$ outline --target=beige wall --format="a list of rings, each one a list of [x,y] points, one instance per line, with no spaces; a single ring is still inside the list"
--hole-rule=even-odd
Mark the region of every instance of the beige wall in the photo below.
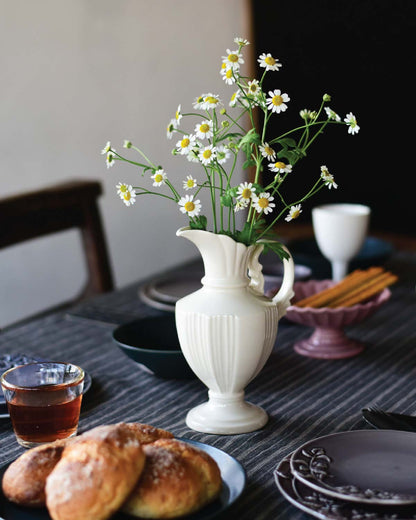
[[[125,207],[115,195],[114,186],[120,179],[134,184],[136,174],[133,168],[118,164],[108,171],[100,152],[108,139],[121,151],[123,139],[128,138],[141,147],[171,174],[180,178],[191,171],[187,162],[170,154],[175,142],[166,140],[165,130],[179,103],[187,111],[196,95],[212,90],[228,101],[232,87],[225,86],[219,74],[221,57],[227,48],[233,48],[234,36],[249,37],[249,23],[246,0],[51,0],[0,0],[0,72],[0,154],[1,197],[72,178],[96,178],[102,181],[105,193],[100,202],[117,286],[123,286],[197,254],[192,246],[175,237],[175,230],[186,222],[178,210],[168,204],[149,198],[131,208]],[[82,285],[85,274],[77,232],[69,232],[51,240],[43,239],[0,252],[0,327],[67,296],[76,294]]]

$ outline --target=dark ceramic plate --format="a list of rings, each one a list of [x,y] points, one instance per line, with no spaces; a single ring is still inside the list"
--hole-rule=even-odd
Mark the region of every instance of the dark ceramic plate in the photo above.
[[[170,379],[180,379],[196,377],[187,363],[180,347],[176,329],[174,313],[161,316],[146,317],[118,327],[113,331],[113,339],[120,349],[129,357],[136,362],[143,368],[157,376]]]
[[[405,520],[416,518],[416,507],[408,507],[366,506],[344,501],[330,497],[312,489],[301,482],[294,477],[290,469],[290,455],[280,462],[274,473],[275,480],[277,487],[283,496],[293,505],[302,511],[316,518],[323,520]]]
[[[294,452],[290,460],[291,471],[296,478],[313,490],[338,499],[358,503],[376,505],[403,505],[416,504],[415,470],[416,466],[416,433],[391,430],[358,430],[338,433],[315,439],[304,444]]]
[[[216,461],[221,471],[222,483],[222,489],[220,497],[214,502],[195,514],[186,516],[186,520],[210,520],[215,518],[229,508],[240,496],[243,492],[246,482],[246,477],[245,470],[239,462],[228,454],[217,448],[195,441],[181,438],[180,440],[189,443],[206,452]],[[3,520],[52,520],[45,508],[39,509],[31,509],[17,506],[6,500],[0,488],[0,518]],[[134,517],[120,513],[116,513],[110,520],[126,520]],[[1,479],[9,464],[0,467],[0,479]]]
[[[7,370],[16,366],[32,362],[45,361],[43,358],[35,357],[24,354],[6,354],[0,356],[0,375]],[[9,416],[3,393],[0,388],[0,418],[5,418],[9,417]],[[86,372],[85,373],[84,385],[83,394],[84,394],[90,389],[92,382],[91,376]]]

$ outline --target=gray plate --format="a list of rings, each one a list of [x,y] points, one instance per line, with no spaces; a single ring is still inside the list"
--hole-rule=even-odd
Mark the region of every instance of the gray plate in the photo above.
[[[416,510],[415,506],[402,507],[384,506],[365,506],[333,498],[318,492],[310,488],[295,478],[290,469],[290,455],[282,460],[274,472],[275,481],[278,489],[282,494],[292,505],[314,517],[323,520],[407,520],[416,518]]]
[[[304,444],[293,453],[290,462],[291,470],[294,476],[310,488],[331,497],[358,503],[376,505],[401,505],[416,504],[416,433],[390,430],[359,430],[338,433],[318,438]]]

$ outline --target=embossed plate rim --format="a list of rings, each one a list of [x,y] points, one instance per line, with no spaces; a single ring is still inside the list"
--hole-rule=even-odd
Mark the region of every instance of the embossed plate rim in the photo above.
[[[407,508],[405,513],[397,508],[386,508],[376,510],[360,509],[359,504],[342,500],[325,495],[317,491],[311,489],[305,484],[295,478],[290,468],[290,459],[293,453],[282,459],[274,471],[274,477],[276,486],[285,499],[295,507],[308,514],[321,520],[357,520],[369,518],[372,520],[408,520],[411,518],[416,518],[416,507],[410,518],[408,515],[409,511]],[[318,494],[318,503],[320,498],[327,502],[322,507],[307,498],[304,493],[308,490]],[[403,514],[407,516],[398,516]]]
[[[399,454],[416,457],[416,433],[396,430],[369,430],[365,429],[340,432],[323,436],[306,442],[294,451],[290,459],[291,471],[295,477],[309,487],[326,495],[347,501],[364,504],[402,506],[416,504],[416,494],[402,493],[388,489],[388,482],[391,475],[378,472],[377,476],[386,479],[386,487],[380,490],[372,489],[368,486],[366,490],[362,490],[349,481],[341,486],[333,487],[326,481],[321,481],[309,472],[302,470],[305,464],[311,450],[324,450],[324,454],[317,452],[322,459],[316,465],[316,473],[329,471],[331,463],[332,467],[339,470],[339,465],[348,463],[348,457],[345,453],[348,442],[355,442],[359,454],[361,436],[362,454],[366,454],[365,445],[370,442],[372,447],[376,453],[378,448],[382,457],[382,442],[390,442],[397,451],[389,453],[387,464],[396,463]],[[338,456],[338,466],[334,466],[337,462],[324,459],[332,454],[325,451],[326,441],[336,447],[344,457],[342,461]],[[405,437],[408,441],[404,449],[403,444]]]

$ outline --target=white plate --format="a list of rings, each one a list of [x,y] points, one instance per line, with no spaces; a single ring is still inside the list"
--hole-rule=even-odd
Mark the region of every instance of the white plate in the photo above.
[[[358,503],[376,505],[401,505],[416,504],[416,433],[391,430],[358,430],[338,433],[318,438],[304,444],[293,453],[290,462],[291,470],[294,476],[310,488],[331,497]]]

